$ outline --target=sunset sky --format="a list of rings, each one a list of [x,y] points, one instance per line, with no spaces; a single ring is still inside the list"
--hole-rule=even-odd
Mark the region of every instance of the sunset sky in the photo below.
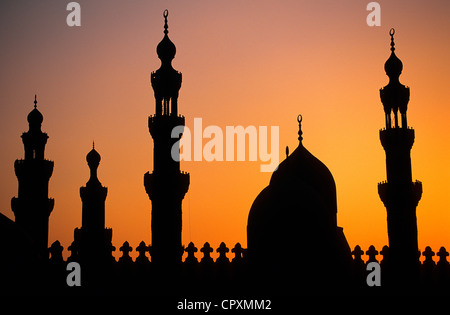
[[[369,27],[366,22],[368,1],[355,0],[283,1],[164,1],[114,0],[78,1],[81,7],[81,27],[69,27],[66,23],[68,0],[19,1],[0,1],[0,145],[0,212],[14,220],[9,200],[17,194],[17,179],[14,173],[14,160],[25,157],[20,135],[28,130],[27,115],[33,108],[34,95],[37,94],[38,108],[44,116],[42,130],[49,135],[45,156],[56,163],[49,187],[49,197],[55,198],[55,207],[50,217],[49,244],[58,239],[65,248],[65,258],[76,227],[81,227],[81,201],[78,188],[85,185],[90,175],[85,158],[95,140],[95,147],[102,157],[98,172],[100,181],[109,189],[106,204],[106,226],[112,228],[116,257],[120,256],[119,248],[126,239],[134,249],[141,240],[150,243],[151,204],[143,185],[143,173],[153,170],[153,142],[148,130],[147,117],[155,112],[154,97],[149,74],[160,67],[155,48],[163,37],[163,10],[168,9],[169,36],[178,49],[172,66],[184,75],[178,101],[179,113],[186,117],[186,126],[192,130],[194,118],[202,118],[203,126],[216,125],[225,130],[225,126],[279,126],[279,162],[285,158],[285,146],[292,151],[298,146],[296,115],[303,114],[303,145],[329,167],[337,186],[338,220],[352,249],[358,243],[365,251],[371,243],[379,250],[388,243],[386,210],[377,193],[377,183],[386,179],[385,154],[379,139],[379,129],[384,127],[384,114],[378,90],[388,83],[383,64],[390,55],[389,28],[395,27],[396,53],[404,65],[400,81],[412,90],[408,110],[408,124],[416,130],[416,139],[411,153],[413,178],[423,182],[423,194],[417,210],[419,248],[422,252],[428,244],[436,253],[441,245],[450,250],[450,64],[450,2],[446,0],[426,1],[378,1],[381,8],[381,26]],[[252,162],[181,162],[181,169],[190,173],[191,183],[183,204],[183,245],[193,241],[199,249],[207,241],[216,249],[223,240],[231,249],[237,241],[247,247],[246,229],[248,213],[254,199],[269,182],[271,174],[259,172],[262,161]],[[299,229],[309,222],[298,222]]]

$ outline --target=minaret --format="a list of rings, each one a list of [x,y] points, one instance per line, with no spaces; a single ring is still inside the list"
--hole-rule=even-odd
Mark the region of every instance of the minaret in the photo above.
[[[391,269],[394,283],[398,285],[409,285],[414,283],[418,276],[418,250],[416,208],[422,194],[422,184],[418,181],[412,182],[412,176],[410,152],[414,142],[415,131],[407,125],[407,107],[409,100],[410,90],[398,81],[403,68],[402,62],[395,54],[394,29],[390,29],[391,39],[391,54],[385,65],[385,70],[389,80],[389,84],[380,90],[380,96],[384,107],[386,128],[380,131],[380,139],[386,154],[387,181],[379,184],[378,189],[379,195],[387,210],[387,219]],[[401,127],[399,122],[398,111],[401,116]],[[392,112],[394,116],[394,122],[392,122]]]
[[[30,236],[38,250],[40,256],[44,259],[48,259],[48,223],[50,214],[54,206],[54,199],[48,198],[48,190],[49,180],[53,172],[54,162],[50,161],[44,159],[44,152],[48,137],[47,134],[41,131],[41,125],[43,121],[43,116],[37,108],[37,100],[35,94],[34,108],[28,115],[29,130],[21,135],[24,146],[25,154],[25,158],[16,160],[14,164],[15,172],[18,179],[18,197],[13,197],[11,201],[11,206],[15,216],[15,222],[19,226]]]
[[[182,250],[181,234],[182,226],[182,201],[189,187],[189,174],[180,171],[179,152],[179,142],[181,134],[174,138],[170,135],[175,127],[185,127],[185,117],[178,115],[177,101],[182,79],[182,75],[172,67],[171,63],[176,54],[176,47],[169,38],[167,20],[168,13],[166,9],[163,15],[165,20],[164,29],[164,37],[156,49],[158,57],[161,61],[161,67],[150,75],[156,103],[155,115],[148,117],[149,130],[154,142],[154,153],[153,157],[154,167],[153,173],[147,172],[144,176],[144,185],[147,193],[152,203],[151,226],[152,234],[152,261],[157,264],[171,265],[181,262]]]
[[[101,158],[100,154],[96,151],[93,144],[92,150],[87,154],[86,159],[88,165],[90,169],[90,177],[85,187],[80,187],[80,195],[82,202],[82,227],[75,229],[74,234],[75,242],[77,246],[81,261],[92,263],[95,259],[104,261],[111,258],[111,254],[112,246],[111,242],[112,238],[112,229],[105,229],[105,202],[107,194],[107,187],[103,187],[98,178],[97,171]]]

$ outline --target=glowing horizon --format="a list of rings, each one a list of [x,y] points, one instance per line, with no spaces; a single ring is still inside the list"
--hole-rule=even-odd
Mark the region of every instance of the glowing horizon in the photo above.
[[[195,117],[203,118],[203,125],[215,125],[225,130],[227,126],[279,126],[279,162],[284,159],[286,145],[293,151],[297,145],[297,115],[302,114],[303,144],[331,170],[337,186],[338,220],[352,249],[359,244],[364,251],[373,243],[379,252],[387,243],[386,210],[377,193],[377,183],[386,179],[385,156],[378,132],[384,125],[384,114],[378,91],[389,82],[383,67],[390,53],[389,28],[395,27],[396,54],[403,61],[403,71],[399,81],[411,89],[407,123],[416,130],[415,143],[411,152],[413,178],[423,182],[423,196],[417,208],[419,250],[423,251],[428,244],[436,252],[441,245],[450,248],[450,167],[446,164],[450,157],[450,128],[446,118],[450,117],[450,102],[446,96],[450,78],[449,52],[450,6],[446,1],[436,1],[425,6],[417,2],[400,1],[395,3],[381,1],[381,27],[368,27],[366,4],[356,0],[340,4],[326,0],[317,2],[279,1],[212,3],[205,1],[181,4],[174,1],[143,3],[139,2],[81,1],[81,26],[71,28],[66,25],[66,4],[47,1],[0,4],[1,76],[1,141],[4,151],[0,158],[0,166],[3,176],[0,192],[0,212],[14,220],[9,200],[17,194],[17,179],[14,173],[13,160],[23,158],[23,147],[20,136],[28,127],[26,117],[33,108],[34,93],[38,95],[38,108],[44,116],[42,130],[49,135],[44,157],[55,162],[53,175],[50,180],[49,197],[56,199],[49,223],[49,245],[59,239],[67,256],[67,248],[73,240],[73,229],[81,226],[81,201],[78,188],[85,185],[90,175],[85,158],[93,142],[102,159],[98,171],[100,182],[109,189],[106,204],[106,226],[113,229],[114,257],[120,257],[119,246],[127,240],[134,250],[142,239],[149,245],[151,204],[143,185],[143,174],[153,169],[153,141],[148,131],[147,117],[155,112],[153,92],[150,83],[150,73],[160,67],[155,48],[163,37],[163,10],[169,9],[169,36],[178,49],[172,66],[184,74],[178,102],[179,113],[186,117],[186,126],[193,130]],[[223,240],[230,249],[239,241],[245,248],[247,217],[253,200],[269,182],[271,173],[260,173],[260,161],[207,162],[181,161],[181,170],[191,173],[191,184],[183,202],[183,243],[186,247],[191,240],[199,249],[207,241],[215,250]]]

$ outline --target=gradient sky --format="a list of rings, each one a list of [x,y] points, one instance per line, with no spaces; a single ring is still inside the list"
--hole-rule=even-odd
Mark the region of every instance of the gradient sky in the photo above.
[[[203,125],[232,126],[280,126],[279,153],[283,160],[286,145],[293,151],[297,145],[297,114],[303,114],[303,142],[310,152],[326,164],[332,173],[337,184],[338,220],[352,249],[358,243],[365,251],[371,243],[379,250],[387,243],[386,211],[377,194],[377,183],[386,179],[384,152],[379,140],[379,129],[384,127],[384,115],[378,91],[389,82],[383,67],[389,55],[389,28],[395,27],[396,53],[405,66],[400,81],[412,89],[407,122],[417,131],[412,153],[413,178],[423,181],[423,195],[417,210],[420,250],[429,244],[436,252],[441,245],[450,249],[450,102],[448,96],[450,81],[450,1],[378,1],[381,7],[381,27],[369,27],[366,23],[368,1],[296,1],[138,1],[77,1],[81,6],[81,27],[67,27],[67,1],[21,1],[5,0],[0,2],[0,141],[2,148],[0,156],[0,212],[13,219],[10,203],[11,197],[17,196],[17,184],[13,164],[15,159],[25,157],[20,135],[28,129],[26,117],[33,108],[34,93],[38,94],[38,108],[44,116],[43,129],[49,136],[45,158],[56,161],[48,195],[56,200],[50,219],[49,245],[58,238],[66,250],[73,240],[73,229],[81,226],[81,201],[78,189],[88,181],[89,171],[85,158],[95,139],[95,147],[102,157],[99,169],[99,180],[109,189],[106,204],[106,226],[113,228],[113,242],[117,250],[126,239],[134,249],[142,239],[149,244],[151,204],[143,185],[143,173],[153,169],[153,145],[146,118],[155,112],[150,73],[161,66],[156,54],[156,46],[163,37],[163,10],[169,9],[169,36],[178,48],[173,67],[184,74],[179,99],[179,112],[186,116],[186,125],[193,130],[193,117],[202,117]],[[182,162],[181,169],[191,173],[191,185],[183,203],[183,244],[193,241],[200,248],[206,240],[216,249],[222,240],[231,248],[238,241],[245,247],[247,218],[253,200],[269,182],[271,174],[259,172],[261,161],[253,162]],[[309,222],[298,222],[300,228]]]

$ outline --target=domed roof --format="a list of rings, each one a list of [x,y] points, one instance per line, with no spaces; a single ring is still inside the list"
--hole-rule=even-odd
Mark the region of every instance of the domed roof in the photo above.
[[[39,126],[42,124],[43,120],[43,116],[37,108],[37,104],[36,95],[35,96],[34,105],[34,109],[28,114],[27,119],[27,120],[30,125],[35,125]]]
[[[402,72],[403,66],[402,62],[396,55],[393,51],[392,51],[391,55],[385,63],[384,67],[387,75],[391,78],[392,77],[399,77]]]
[[[34,124],[38,125],[42,124],[43,120],[43,116],[37,108],[36,107],[28,114],[27,119],[28,123],[30,124]]]
[[[268,185],[256,198],[251,207],[248,218],[248,244],[252,243],[251,238],[270,237],[281,237],[282,234],[292,235],[286,238],[293,238],[292,233],[296,234],[296,238],[300,238],[319,230],[331,230],[336,227],[337,202],[336,197],[336,187],[334,179],[328,168],[305,148],[301,142],[295,151],[283,161],[274,172]],[[310,226],[301,233],[294,227],[299,224]],[[253,232],[256,236],[252,236]]]
[[[290,209],[286,209],[286,211],[296,212],[302,209],[309,208],[319,208],[327,212],[322,215],[331,216],[334,223],[337,210],[335,181],[327,166],[318,159],[303,146],[301,128],[299,125],[299,144],[292,154],[279,164],[278,168],[273,173],[268,187],[261,192],[262,196],[257,198],[254,203],[256,207],[258,199],[264,199],[264,196],[269,194],[269,190],[281,197],[289,204]],[[258,211],[253,205],[249,215],[249,222],[256,211]],[[302,191],[310,191],[303,199],[297,199]],[[298,121],[300,126],[301,120]],[[267,200],[263,203],[267,204]],[[288,198],[291,201],[287,202]]]
[[[92,150],[88,153],[86,157],[86,161],[87,161],[89,166],[98,166],[100,162],[101,158],[100,154],[94,149],[94,144]]]
[[[301,277],[301,282],[310,285],[322,283],[333,283],[332,276],[323,270],[327,267],[323,263],[332,261],[340,266],[351,259],[349,248],[342,231],[337,225],[337,216],[336,187],[334,179],[328,168],[305,148],[302,142],[301,120],[299,118],[299,145],[278,167],[272,175],[269,185],[261,191],[253,203],[248,216],[247,233],[248,255],[255,268],[259,268],[268,274],[272,282],[278,284],[287,282],[281,278]],[[297,270],[310,270],[307,274],[298,275]],[[315,260],[309,260],[313,251],[315,256]],[[274,255],[269,254],[275,250]]]
[[[291,155],[287,157],[284,161],[280,163],[277,170],[273,173],[270,182],[269,186],[275,186],[279,189],[283,189],[286,187],[293,188],[305,185],[316,191],[322,200],[327,203],[330,213],[337,213],[336,198],[336,188],[334,179],[327,166],[318,159],[305,148],[301,141],[298,146]],[[301,205],[299,201],[299,206]]]
[[[163,39],[157,46],[157,52],[158,58],[162,60],[163,61],[172,61],[175,56],[176,52],[176,48],[174,44],[169,38],[166,33]]]

